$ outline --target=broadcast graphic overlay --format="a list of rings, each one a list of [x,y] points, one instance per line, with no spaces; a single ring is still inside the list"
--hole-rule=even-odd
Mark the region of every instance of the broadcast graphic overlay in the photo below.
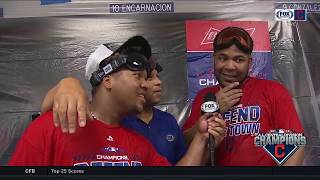
[[[303,2],[277,2],[274,4],[275,10],[275,20],[278,21],[307,21],[309,12],[310,13],[320,13],[320,3],[310,2],[305,2],[301,1]]]
[[[254,139],[254,144],[259,148],[263,148],[275,161],[279,166],[283,165],[298,149],[299,147],[307,145],[306,144],[306,137],[301,133],[293,133],[293,132],[289,130],[279,129],[275,129],[277,130],[272,130],[267,133],[258,133]]]

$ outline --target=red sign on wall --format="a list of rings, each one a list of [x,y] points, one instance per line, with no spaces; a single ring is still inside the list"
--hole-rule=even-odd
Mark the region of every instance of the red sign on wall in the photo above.
[[[187,52],[212,52],[213,50],[212,44],[214,39],[218,32],[223,29],[230,26],[235,26],[244,28],[250,34],[254,41],[254,52],[262,52],[271,50],[270,44],[269,33],[267,30],[268,26],[267,22],[259,21],[215,21],[205,20],[201,21],[197,20],[186,21],[186,26],[187,32],[186,30],[187,44]]]

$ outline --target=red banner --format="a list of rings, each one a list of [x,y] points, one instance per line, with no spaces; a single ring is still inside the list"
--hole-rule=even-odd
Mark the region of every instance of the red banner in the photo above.
[[[254,52],[260,52],[271,51],[269,35],[268,31],[265,30],[269,28],[267,22],[257,21],[221,21],[199,20],[190,20],[186,22],[186,26],[187,32],[186,30],[187,44],[187,52],[212,52],[213,50],[212,43],[213,45],[213,40],[219,31],[229,26],[235,26],[244,28],[250,34],[254,41]]]

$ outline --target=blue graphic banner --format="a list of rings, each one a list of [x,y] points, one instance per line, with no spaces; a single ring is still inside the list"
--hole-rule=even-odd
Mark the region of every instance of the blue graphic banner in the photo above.
[[[155,3],[124,3],[118,4],[120,3],[114,4],[109,4],[110,13],[169,13],[174,12],[174,2],[159,2]]]
[[[70,0],[39,0],[41,1],[41,5],[46,5],[55,4],[64,3],[68,3],[72,1]]]

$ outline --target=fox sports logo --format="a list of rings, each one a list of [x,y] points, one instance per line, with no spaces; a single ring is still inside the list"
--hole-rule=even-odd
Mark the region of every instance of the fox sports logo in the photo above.
[[[290,9],[277,9],[276,14],[276,18],[280,20],[293,20],[294,16],[294,11]]]
[[[207,102],[206,102],[201,105],[201,110],[204,112],[209,113],[213,113],[217,111],[218,109],[219,111],[219,106],[217,102],[213,101],[209,101]]]

